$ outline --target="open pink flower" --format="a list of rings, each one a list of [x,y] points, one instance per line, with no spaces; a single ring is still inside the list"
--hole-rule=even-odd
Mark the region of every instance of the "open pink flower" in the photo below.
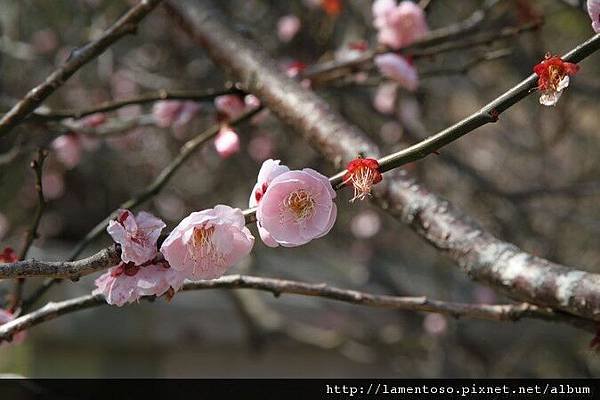
[[[378,30],[378,42],[393,49],[397,49],[409,45],[425,36],[429,31],[426,20],[424,11],[418,5],[411,1],[402,1],[396,6],[395,0],[376,0],[373,4],[372,10],[374,17],[374,25]]]
[[[121,258],[126,263],[132,262],[136,265],[141,265],[154,258],[157,252],[157,241],[162,230],[166,225],[163,221],[149,213],[143,211],[138,213],[136,217],[128,210],[121,210],[116,220],[110,221],[107,230],[115,242],[121,244]]]
[[[270,235],[271,243],[264,241],[268,245],[279,244],[286,247],[293,247],[305,244],[328,233],[331,229],[336,219],[337,209],[333,200],[336,195],[327,178],[316,171],[307,168],[300,171],[290,171],[282,173],[272,180],[259,200],[257,211],[257,220],[260,225]]]
[[[264,161],[258,175],[257,182],[252,191],[249,201],[249,207],[256,207],[262,199],[270,183],[278,176],[286,172],[290,171],[288,167],[284,165],[280,165],[280,160],[269,159]],[[272,247],[277,247],[278,243],[274,240],[266,229],[265,230],[260,221],[257,221],[257,225],[259,232],[261,238],[266,245]]]
[[[214,145],[217,152],[224,159],[229,157],[236,153],[240,151],[240,142],[238,134],[232,128],[227,125],[222,125],[218,133],[215,138]]]
[[[192,101],[166,100],[168,101],[160,101],[155,103],[152,110],[152,113],[157,126],[165,128],[168,127],[175,127],[175,128],[183,126],[190,122],[200,109],[200,105]]]
[[[592,27],[595,32],[600,33],[600,0],[588,0],[587,5],[588,12],[592,21]]]
[[[414,66],[409,63],[404,57],[391,53],[380,55],[375,57],[375,63],[382,75],[383,75],[399,83],[401,86],[410,91],[414,91],[417,89],[419,82],[418,74]]]
[[[254,243],[254,238],[250,232],[245,226],[245,220],[241,210],[224,205],[218,205],[213,208],[198,212],[194,212],[180,222],[163,243],[160,250],[173,269],[183,272],[188,278],[196,280],[214,279],[224,274],[228,269],[250,253]]]
[[[14,318],[13,314],[6,310],[2,309],[0,309],[0,326],[9,322],[13,320]],[[18,344],[23,342],[27,335],[25,331],[21,331],[13,335],[12,342],[5,342],[1,344],[3,345],[6,343],[14,344]]]
[[[93,294],[103,294],[108,304],[119,306],[136,301],[143,296],[161,296],[170,290],[175,291],[180,289],[185,279],[185,275],[169,266],[165,260],[150,263],[149,265],[137,266],[130,263],[122,263],[117,266],[113,267],[107,272],[96,279],[95,283],[97,288],[93,292]]]

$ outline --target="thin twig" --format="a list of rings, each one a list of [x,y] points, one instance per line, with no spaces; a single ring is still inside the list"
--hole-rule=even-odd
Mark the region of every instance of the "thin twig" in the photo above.
[[[139,105],[151,103],[158,101],[171,100],[187,100],[199,102],[211,101],[218,96],[243,93],[240,89],[233,87],[233,88],[221,90],[206,90],[202,91],[196,90],[162,90],[146,93],[145,94],[121,100],[104,102],[96,106],[81,109],[71,110],[58,110],[43,112],[36,112],[32,114],[31,119],[35,121],[41,120],[46,121],[59,120],[68,118],[79,119],[93,114],[112,111],[131,105]]]
[[[288,280],[238,275],[230,275],[213,280],[186,283],[180,291],[191,291],[213,289],[251,289],[269,292],[278,297],[282,294],[291,294],[322,298],[364,306],[411,311],[439,313],[453,317],[499,321],[515,321],[525,318],[530,318],[569,323],[575,327],[595,332],[596,326],[595,322],[526,303],[498,305],[475,304],[439,301],[421,297],[405,297],[373,294],[354,290],[343,289],[323,284],[314,284]],[[107,304],[102,295],[87,295],[60,302],[49,303],[42,308],[22,316],[0,326],[0,342],[8,340],[16,333],[66,314]]]
[[[46,206],[46,203],[43,192],[43,169],[44,163],[48,155],[48,151],[40,148],[37,152],[37,158],[31,161],[30,166],[33,170],[35,174],[35,189],[38,198],[38,202],[34,216],[30,227],[26,232],[24,241],[18,257],[19,260],[25,260],[29,250],[34,241],[38,236],[38,230],[40,222]],[[15,282],[10,309],[13,312],[21,306],[23,291],[25,283],[25,278],[19,277]]]
[[[100,37],[79,48],[72,51],[70,56],[64,64],[47,77],[43,83],[30,90],[25,97],[12,107],[0,120],[0,138],[20,123],[32,112],[49,96],[53,93],[80,68],[101,54],[111,45],[126,35],[135,33],[139,22],[159,4],[162,0],[141,0],[137,5],[133,7],[123,16],[110,27],[102,33]]]
[[[423,49],[456,39],[465,36],[478,29],[490,12],[501,0],[491,0],[486,2],[483,6],[472,13],[469,17],[464,20],[429,32],[426,36],[411,44],[394,50],[385,47],[381,47],[367,51],[359,57],[349,60],[327,62],[311,66],[302,74],[302,78],[314,79],[327,75],[341,69],[346,69],[355,70],[365,64],[372,62],[375,56],[390,52],[409,53],[418,49]],[[166,2],[165,7],[173,8],[171,4]]]

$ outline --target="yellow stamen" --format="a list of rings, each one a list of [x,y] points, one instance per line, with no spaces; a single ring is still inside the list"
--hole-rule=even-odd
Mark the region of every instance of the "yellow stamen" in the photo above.
[[[307,191],[303,189],[299,189],[289,194],[284,201],[284,206],[290,210],[294,215],[298,221],[304,220],[312,216],[314,212],[315,208],[315,201],[311,194]]]

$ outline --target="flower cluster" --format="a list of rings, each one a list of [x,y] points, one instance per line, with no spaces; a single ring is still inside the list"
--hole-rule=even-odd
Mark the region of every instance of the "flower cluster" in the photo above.
[[[108,223],[107,231],[121,248],[121,262],[111,268],[96,280],[95,294],[103,294],[108,303],[119,306],[136,301],[142,296],[163,296],[172,297],[182,286],[185,280],[206,280],[218,278],[252,251],[255,239],[247,227],[244,215],[240,209],[224,205],[218,205],[212,208],[192,213],[181,221],[170,233],[157,251],[157,241],[166,223],[151,214],[143,211],[134,216],[129,210],[121,210],[116,218]],[[292,170],[278,160],[268,159],[263,162],[249,200],[249,206],[256,209],[257,225],[261,239],[268,247],[293,247],[303,245],[328,233],[332,228],[337,217],[336,194],[328,178],[313,169]],[[383,179],[376,159],[358,158],[349,163],[344,179],[345,184],[354,187],[354,200],[369,197],[372,187]]]
[[[378,32],[378,42],[382,45],[386,46],[393,50],[408,46],[426,36],[429,31],[424,12],[418,5],[411,1],[401,1],[398,5],[395,0],[377,0],[373,3],[372,10],[374,18],[374,25]],[[396,100],[398,86],[410,91],[415,91],[419,84],[419,77],[410,57],[404,57],[395,53],[391,52],[374,57],[374,61],[381,74],[393,81],[395,85],[382,86],[376,95],[374,105],[377,110],[384,113],[392,113]]]
[[[97,288],[93,294],[103,294],[109,304],[120,306],[136,301],[143,296],[160,296],[170,291],[175,291],[179,289],[185,280],[185,276],[170,268],[169,264],[165,262],[157,252],[157,241],[163,228],[166,226],[163,221],[147,212],[140,212],[135,216],[128,210],[121,210],[116,220],[110,221],[107,230],[115,242],[121,246],[121,262],[99,277],[95,282]]]
[[[429,30],[425,17],[425,13],[418,5],[411,1],[405,0],[396,5],[396,0],[376,0],[373,4],[372,10],[374,18],[374,25],[378,30],[378,40],[380,44],[396,49],[409,45],[425,36]]]
[[[579,69],[579,65],[563,61],[560,57],[547,54],[544,60],[540,63],[534,66],[533,70],[538,77],[538,89],[542,94],[539,100],[542,105],[550,106],[554,106],[562,95],[563,90],[567,88],[570,80],[569,76],[577,73]]]

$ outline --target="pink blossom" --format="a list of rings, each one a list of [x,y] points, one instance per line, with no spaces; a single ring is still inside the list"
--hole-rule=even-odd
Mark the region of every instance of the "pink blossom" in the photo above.
[[[301,27],[301,21],[297,16],[293,15],[287,15],[280,18],[277,24],[277,33],[280,41],[285,42],[290,42],[297,34]]]
[[[269,159],[264,161],[258,175],[257,182],[254,187],[250,196],[249,203],[250,208],[256,207],[262,199],[268,187],[276,177],[286,172],[290,171],[288,167],[284,165],[280,165],[280,160]],[[278,243],[272,238],[270,234],[262,225],[260,221],[257,221],[257,225],[259,232],[261,238],[266,245],[272,247],[277,247]]]
[[[65,165],[66,168],[71,169],[78,165],[81,161],[83,149],[80,138],[75,134],[67,134],[59,136],[53,140],[51,146],[60,162]]]
[[[425,17],[425,13],[418,5],[411,1],[401,1],[396,7],[395,0],[376,0],[373,4],[374,25],[378,30],[378,42],[393,49],[397,49],[411,44],[425,36],[429,31]]]
[[[305,244],[328,233],[331,229],[336,219],[337,209],[333,200],[336,195],[327,177],[311,169],[306,168],[301,171],[288,171],[277,176],[267,186],[266,190],[259,200],[257,211],[257,219],[259,224],[271,237],[264,243],[271,246],[276,243],[286,247],[293,247]]]
[[[600,33],[600,0],[588,0],[587,5],[588,12],[592,21],[592,27],[595,32]]]
[[[10,312],[6,310],[0,309],[0,326],[9,322],[13,320],[14,318],[13,314]],[[14,335],[11,342],[8,343],[13,344],[17,344],[21,343],[25,340],[26,336],[27,335],[25,331],[20,331]],[[3,345],[8,342],[5,342],[1,344]]]
[[[230,127],[224,124],[220,129],[218,134],[216,135],[214,143],[217,152],[221,158],[227,158],[240,151],[240,142],[238,134]]]
[[[392,53],[388,53],[375,57],[375,62],[382,75],[383,75],[395,81],[407,90],[414,91],[417,89],[419,82],[417,71],[405,58]]]
[[[378,86],[373,99],[373,105],[376,110],[380,113],[385,114],[393,114],[395,109],[396,102],[398,89],[398,84],[394,82],[385,82]]]
[[[174,229],[161,246],[162,253],[173,269],[180,271],[191,279],[197,280],[214,279],[224,274],[228,269],[250,253],[254,243],[254,238],[250,232],[245,226],[245,220],[241,210],[224,205],[218,205],[214,208],[192,213],[181,221],[178,226]]]
[[[93,294],[103,294],[108,304],[119,306],[136,301],[143,296],[160,296],[166,293],[170,290],[176,291],[180,289],[185,279],[185,275],[172,268],[164,260],[141,266],[136,266],[131,263],[122,263],[117,266],[113,267],[107,272],[96,279],[95,283],[97,288],[93,292]]]
[[[163,221],[149,213],[142,211],[135,216],[128,210],[121,210],[116,220],[111,220],[106,230],[110,234],[114,241],[121,245],[121,258],[126,263],[132,262],[136,265],[141,265],[154,258],[157,252],[157,241],[162,230],[166,225]]]
[[[243,99],[238,95],[223,95],[215,98],[214,103],[217,110],[219,112],[226,116],[230,120],[235,119],[243,115],[246,109],[246,105]]]
[[[190,122],[200,109],[200,106],[196,103],[192,101],[187,101],[170,100],[166,101],[160,101],[154,104],[152,111],[153,116],[157,125],[164,128],[169,127],[180,127],[185,125]]]

